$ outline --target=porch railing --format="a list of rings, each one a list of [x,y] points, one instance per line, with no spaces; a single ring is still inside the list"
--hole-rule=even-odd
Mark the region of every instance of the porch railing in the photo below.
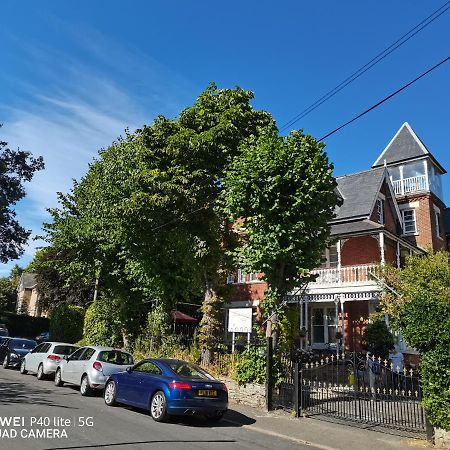
[[[351,284],[366,284],[371,281],[375,282],[374,278],[370,275],[376,274],[379,266],[372,264],[367,264],[365,265],[360,265],[346,266],[339,268],[330,268],[316,269],[310,272],[318,277],[316,279],[311,285],[313,286],[324,285]]]
[[[392,182],[394,189],[396,195],[402,195],[418,191],[423,191],[428,190],[427,180],[425,175],[421,175],[402,179],[393,181]]]

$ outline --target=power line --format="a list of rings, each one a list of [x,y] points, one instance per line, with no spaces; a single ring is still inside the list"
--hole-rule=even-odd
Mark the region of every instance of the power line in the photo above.
[[[322,141],[361,117],[365,115],[379,106],[388,100],[404,90],[414,83],[428,74],[449,60],[450,60],[450,56],[449,56],[438,63],[414,79],[386,97],[355,117],[340,126],[324,136],[317,141]]]
[[[450,7],[450,0],[444,4],[410,30],[360,68],[328,92],[286,123],[280,128],[280,133],[309,114],[357,79],[374,66],[380,62],[390,54],[429,25],[447,11]]]

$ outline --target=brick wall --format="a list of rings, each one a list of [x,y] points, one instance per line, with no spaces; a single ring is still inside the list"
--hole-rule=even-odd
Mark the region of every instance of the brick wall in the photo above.
[[[260,300],[264,299],[264,293],[267,288],[267,283],[263,282],[251,282],[253,283],[238,284],[231,286],[231,291],[229,297],[232,301]]]
[[[371,236],[360,236],[351,238],[344,243],[341,249],[341,266],[350,265],[354,265],[369,264],[375,262],[379,262],[381,257],[379,246],[377,239]]]

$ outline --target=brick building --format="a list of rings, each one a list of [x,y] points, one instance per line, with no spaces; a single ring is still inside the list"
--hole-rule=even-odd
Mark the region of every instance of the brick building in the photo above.
[[[335,217],[331,222],[331,242],[325,253],[323,264],[312,272],[318,277],[306,287],[306,291],[300,295],[294,291],[288,301],[300,309],[299,326],[305,336],[300,346],[315,349],[327,349],[337,345],[337,336],[342,336],[341,343],[346,350],[361,350],[361,337],[368,322],[368,315],[377,309],[381,290],[376,281],[377,266],[389,263],[401,268],[407,255],[414,254],[425,254],[428,249],[439,250],[448,249],[450,210],[444,207],[441,177],[446,171],[417,136],[408,123],[404,123],[369,170],[337,177],[338,190],[343,203],[335,209]],[[257,309],[267,286],[254,274],[238,273],[228,281],[234,285],[232,300],[227,307],[252,307]],[[399,336],[398,344],[403,352],[409,351]]]

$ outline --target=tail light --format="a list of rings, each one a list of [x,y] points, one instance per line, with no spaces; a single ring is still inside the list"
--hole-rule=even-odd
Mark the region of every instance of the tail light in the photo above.
[[[60,356],[52,354],[51,354],[47,356],[47,359],[55,361],[59,361],[61,358]]]
[[[98,371],[102,371],[102,365],[99,361],[95,361],[93,364],[93,368]]]
[[[170,388],[175,389],[191,389],[191,385],[189,383],[185,383],[173,381],[173,382],[169,384]]]
[[[226,385],[224,383],[222,389],[222,390],[227,393],[228,393],[228,389]]]

